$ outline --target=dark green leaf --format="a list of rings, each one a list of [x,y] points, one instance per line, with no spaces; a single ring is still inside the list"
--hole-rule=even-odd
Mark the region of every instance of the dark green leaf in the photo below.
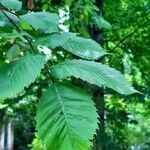
[[[125,78],[119,71],[117,71],[114,69],[100,63],[90,61],[80,60],[69,60],[56,65],[51,67],[51,71],[54,76],[60,79],[63,79],[67,77],[73,76],[77,78],[79,78],[88,82],[92,84],[94,84],[98,86],[105,86],[113,89],[118,92],[122,94],[131,94],[137,92]]]
[[[54,85],[54,84],[49,87],[45,93],[44,93],[39,106],[38,109],[37,118],[36,116],[37,121],[37,125],[38,133],[43,142],[48,150],[50,149],[53,150],[89,150],[92,143],[88,140],[92,139],[98,126],[97,121],[98,123],[98,115],[95,107],[90,95],[88,94],[83,90],[75,87],[60,85]]]
[[[14,96],[18,93],[22,91],[25,88],[23,87],[28,87],[36,78],[40,73],[41,70],[44,66],[45,62],[45,58],[44,56],[36,55],[34,56],[25,56],[8,64],[4,64],[0,66],[0,100],[7,98],[13,97]]]

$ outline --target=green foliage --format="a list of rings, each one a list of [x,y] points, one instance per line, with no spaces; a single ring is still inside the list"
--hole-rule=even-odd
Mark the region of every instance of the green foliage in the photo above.
[[[45,57],[43,56],[38,55],[36,56],[25,56],[8,64],[4,64],[0,66],[0,92],[0,100],[13,97],[24,89],[24,87],[28,87],[36,78],[40,73],[42,68],[44,67],[45,61]]]
[[[47,150],[51,149],[54,150],[90,150],[94,142],[93,138],[98,126],[98,119],[99,115],[96,109],[95,104],[92,99],[93,97],[88,94],[82,89],[74,87],[71,76],[78,78],[95,85],[99,87],[104,86],[113,89],[119,93],[127,95],[137,92],[125,78],[122,74],[114,69],[100,63],[98,59],[107,54],[104,49],[97,43],[91,39],[80,37],[75,33],[70,32],[66,33],[59,30],[59,18],[57,14],[45,12],[31,12],[17,17],[15,13],[4,11],[5,8],[1,8],[0,18],[2,18],[0,32],[0,40],[2,41],[0,44],[0,54],[1,58],[0,69],[0,99],[3,100],[7,98],[10,98],[13,104],[9,104],[13,108],[7,107],[12,111],[8,115],[12,114],[14,109],[22,108],[18,101],[22,98],[30,96],[31,100],[35,95],[37,102],[42,94],[43,95],[40,100],[36,120],[37,124],[36,125],[39,137],[42,141]],[[111,29],[111,25],[107,21],[101,18],[96,24],[93,17],[98,16],[98,7],[94,6],[92,1],[85,2],[79,1],[75,12],[79,14],[77,10],[80,8],[82,13],[80,17],[82,28],[79,23],[79,29],[77,33],[80,29],[84,30],[82,35],[88,35],[87,30],[94,25],[99,28]],[[8,3],[12,6],[10,9],[16,9],[16,1],[10,1],[14,4]],[[71,59],[78,56],[84,60]],[[35,100],[29,106],[35,106]],[[85,6],[79,7],[82,3],[87,5]],[[76,23],[75,21],[74,28],[71,30],[75,30]],[[41,55],[41,50],[46,56]],[[89,60],[97,60],[97,62],[91,61]],[[23,94],[17,95],[18,94],[23,91]],[[20,4],[17,9],[20,10]],[[26,106],[28,106],[26,100],[25,102]],[[58,55],[60,51],[63,52],[59,55]],[[7,104],[6,100],[3,105]],[[83,59],[89,59],[87,61]],[[23,55],[21,58],[20,54]],[[90,23],[91,20],[93,24]],[[44,94],[45,89],[47,89]]]
[[[52,84],[49,88],[43,95],[41,102],[38,108],[38,111],[36,119],[37,119],[37,128],[39,131],[38,133],[40,137],[43,141],[47,148],[48,149],[54,150],[58,149],[63,150],[69,149],[70,150],[82,150],[89,149],[92,143],[88,140],[93,138],[93,135],[96,130],[98,126],[97,124],[98,120],[98,114],[96,113],[96,109],[94,106],[94,104],[91,99],[91,96],[88,94],[83,90],[74,87],[57,84]]]
[[[57,65],[51,67],[51,71],[55,78],[63,79],[67,77],[73,76],[77,78],[79,78],[92,84],[94,84],[101,87],[101,86],[105,86],[113,89],[122,94],[131,94],[135,92],[136,92],[129,82],[127,82],[127,81],[121,73],[107,66],[96,62],[81,60],[68,60],[66,61],[61,63]]]
[[[109,31],[112,27],[110,23],[106,21],[103,17],[95,17],[94,20],[95,18],[95,22],[96,22],[98,27],[100,28],[109,29]]]
[[[104,55],[106,54],[102,48],[101,48],[99,44],[90,39],[86,39],[79,37],[72,37],[74,38],[70,38],[67,42],[62,45],[62,47],[72,53],[75,53],[73,54],[80,56],[78,57],[82,57],[82,58],[91,60],[98,59]]]
[[[36,42],[36,44],[37,46],[41,44],[42,45],[44,45],[48,47],[53,49],[61,46],[69,40],[69,39],[74,37],[75,36],[77,35],[75,33],[67,32],[61,32],[59,33],[55,33],[51,35],[42,37],[37,39]]]
[[[77,36],[76,37],[74,33],[67,33],[63,32],[59,34],[54,34],[46,37],[40,38],[42,39],[37,40],[37,45],[40,44],[45,45],[53,49],[54,48],[61,47],[69,52],[74,54],[85,59],[93,60],[98,59],[106,54],[107,54],[104,50],[99,44],[94,41],[90,39],[87,39]]]
[[[52,13],[42,12],[37,12],[33,13],[30,13],[20,16],[21,20],[25,21],[27,23],[32,26],[35,30],[40,30],[46,33],[50,33],[57,32],[58,30],[58,22],[59,18],[58,15]]]
[[[17,58],[21,50],[20,51],[20,47],[16,44],[14,44],[8,51],[6,55],[7,55],[7,59],[10,61],[11,61],[15,58]]]
[[[143,92],[143,96],[133,96],[129,98],[128,97],[123,101],[123,105],[126,105],[126,107],[130,107],[130,109],[123,109],[123,113],[119,111],[120,107],[114,103],[111,105],[112,109],[106,106],[107,112],[107,123],[109,124],[106,130],[111,132],[107,133],[112,139],[112,143],[120,150],[122,146],[125,149],[130,149],[131,146],[140,147],[140,149],[149,150],[150,146],[149,142],[150,128],[146,125],[149,119],[149,108],[147,109],[148,104],[147,102],[147,98],[149,99],[150,76],[149,61],[150,60],[149,49],[148,43],[150,42],[149,34],[150,30],[149,22],[150,18],[150,0],[139,0],[135,1],[133,0],[129,0],[125,1],[119,0],[114,1],[106,0],[104,7],[105,13],[105,17],[112,25],[112,29],[108,32],[104,32],[105,40],[106,41],[104,44],[107,48],[109,52],[113,52],[115,54],[107,60],[108,63],[117,68],[125,73],[129,80],[133,82],[139,89],[139,90]],[[112,96],[109,99],[109,103],[114,101],[119,102],[121,97],[116,96]],[[139,105],[143,105],[144,107],[140,107],[140,110],[135,112]],[[145,111],[147,113],[141,113],[140,111]],[[122,121],[121,117],[127,120]]]
[[[29,145],[29,147],[33,150],[45,150],[44,146],[43,145],[41,139],[40,141],[38,137],[36,137],[35,139],[34,137],[32,144]]]
[[[22,4],[23,3],[17,0],[0,0],[0,3],[5,7],[9,9],[17,11],[21,10]]]
[[[4,10],[3,11],[2,13],[0,10],[0,27],[9,26],[11,26],[11,24],[7,17],[3,14],[3,12],[10,18],[15,22],[18,22],[19,20],[17,16],[11,13]]]

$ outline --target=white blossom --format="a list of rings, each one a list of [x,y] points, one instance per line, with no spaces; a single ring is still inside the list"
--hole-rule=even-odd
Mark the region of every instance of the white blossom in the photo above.
[[[52,54],[51,48],[50,50],[48,47],[39,45],[37,48],[40,52],[43,52],[46,56],[47,60],[51,58]]]
[[[69,6],[65,6],[64,8],[60,8],[59,11],[59,18],[60,16],[59,23],[59,28],[65,32],[69,32],[69,25],[64,25],[64,23],[65,21],[70,19],[70,18],[69,14],[70,16]]]
[[[67,25],[59,24],[59,28],[65,32],[69,32],[69,25]]]

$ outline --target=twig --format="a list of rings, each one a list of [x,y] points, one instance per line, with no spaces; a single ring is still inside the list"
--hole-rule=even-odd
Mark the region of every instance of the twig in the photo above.
[[[19,32],[20,34],[21,31],[17,25],[15,23],[7,14],[1,7],[0,9],[1,11],[7,18],[13,25],[13,27],[14,25],[18,33]]]
[[[17,26],[17,25],[6,13],[1,7],[0,9],[1,11],[8,19],[16,29],[16,30],[18,33],[22,33],[21,29]],[[23,36],[29,44],[31,48],[34,53],[37,53],[32,43],[29,38],[25,35],[23,35]],[[48,67],[48,64],[45,64],[45,68],[47,71],[47,72],[51,79],[53,82],[53,80],[52,76]],[[15,15],[20,19],[17,15],[13,13]],[[10,13],[11,13],[11,12],[10,11]]]

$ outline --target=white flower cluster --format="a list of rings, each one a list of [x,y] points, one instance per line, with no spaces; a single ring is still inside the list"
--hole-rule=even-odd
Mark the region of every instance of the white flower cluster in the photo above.
[[[68,6],[63,7],[65,8],[60,8],[59,11],[59,18],[60,16],[59,24],[59,28],[65,32],[69,32],[69,25],[64,25],[64,22],[68,20],[69,20],[70,16],[68,15],[70,15],[70,11]]]
[[[37,48],[40,52],[42,52],[46,55],[46,59],[49,60],[51,58],[52,54],[51,48],[50,50],[48,47],[39,45]]]

